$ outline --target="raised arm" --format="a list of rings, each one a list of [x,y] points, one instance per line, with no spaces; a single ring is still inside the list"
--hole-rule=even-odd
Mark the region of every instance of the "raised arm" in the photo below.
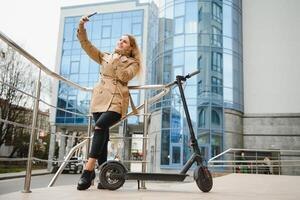
[[[88,39],[85,27],[84,26],[85,23],[89,20],[87,16],[83,16],[80,21],[79,24],[79,26],[77,32],[77,37],[80,42],[81,46],[88,55],[91,58],[98,63],[101,64],[103,56],[103,53],[94,46]]]

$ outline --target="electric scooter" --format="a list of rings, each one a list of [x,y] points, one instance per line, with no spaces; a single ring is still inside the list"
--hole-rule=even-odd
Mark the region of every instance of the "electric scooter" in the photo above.
[[[212,177],[210,172],[203,162],[197,140],[196,140],[194,131],[192,125],[190,116],[183,88],[183,84],[186,80],[199,73],[199,70],[185,76],[176,75],[176,80],[168,84],[167,87],[171,87],[175,85],[179,87],[180,94],[188,125],[193,153],[190,158],[183,167],[179,174],[163,173],[143,173],[129,172],[125,166],[121,162],[117,161],[108,161],[104,163],[100,167],[100,173],[99,175],[100,183],[105,189],[114,190],[118,189],[124,184],[125,180],[138,180],[138,185],[140,180],[165,181],[183,181],[188,176],[187,172],[195,162],[197,166],[194,171],[194,175],[193,176],[199,189],[204,192],[208,192],[212,189],[213,183]]]

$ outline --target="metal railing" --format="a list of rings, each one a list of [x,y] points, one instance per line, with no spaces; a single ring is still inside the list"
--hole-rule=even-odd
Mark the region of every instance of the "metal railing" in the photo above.
[[[30,54],[12,40],[10,38],[0,31],[0,39],[17,52],[31,62],[34,66],[38,68],[38,76],[35,85],[36,90],[35,91],[35,95],[28,94],[26,92],[16,88],[14,86],[1,82],[1,84],[6,84],[6,86],[18,91],[33,98],[34,100],[33,114],[31,126],[30,140],[28,154],[26,172],[24,187],[23,192],[27,193],[30,192],[31,174],[32,170],[33,152],[34,145],[36,137],[37,124],[37,120],[39,109],[39,105],[41,101],[46,104],[56,109],[59,109],[65,112],[69,113],[82,115],[81,113],[76,113],[69,111],[65,109],[62,109],[50,104],[45,101],[41,100],[40,96],[41,88],[41,73],[43,72],[54,79],[62,81],[82,91],[88,92],[92,92],[92,89],[81,86],[71,81],[70,81],[56,73],[50,70]],[[91,115],[83,115],[84,116],[89,118],[88,129],[88,137],[87,141],[89,141],[91,134]],[[5,123],[9,123],[17,126],[24,126],[17,123],[5,120],[4,124]]]
[[[31,192],[30,189],[32,166],[32,162],[35,158],[33,154],[33,150],[37,132],[37,121],[39,109],[40,101],[51,107],[65,112],[83,116],[88,117],[87,136],[85,140],[81,142],[71,149],[65,158],[60,167],[47,187],[51,187],[55,182],[57,178],[71,158],[74,153],[75,152],[86,145],[86,154],[88,154],[90,146],[90,142],[92,126],[92,114],[84,115],[80,113],[75,113],[65,109],[60,108],[56,106],[50,104],[40,98],[41,86],[41,73],[44,72],[49,76],[59,81],[59,80],[82,91],[87,92],[92,92],[92,89],[90,88],[83,87],[69,80],[50,70],[30,54],[21,47],[14,42],[10,38],[0,31],[0,39],[13,49],[32,63],[38,68],[38,77],[35,86],[36,86],[35,95],[32,95],[5,83],[0,82],[24,94],[29,96],[34,99],[33,115],[32,120],[31,127],[27,126],[25,127],[31,130],[30,139],[27,162],[26,173],[23,192],[27,193]],[[142,110],[147,111],[147,106],[158,100],[169,92],[174,83],[171,83],[167,85],[155,85],[133,86],[129,86],[129,90],[161,90],[158,94],[149,99],[145,99],[144,104],[137,107],[137,110]],[[142,162],[143,165],[142,170],[144,173],[146,169],[146,145],[148,125],[148,119],[149,115],[146,113],[144,113],[144,125],[143,150],[143,154],[144,158]],[[112,128],[118,125],[125,120],[130,116],[134,114],[133,112],[129,112],[122,120],[115,124]],[[1,119],[3,123],[7,123],[12,124],[16,126],[24,127],[25,125]],[[53,160],[52,162],[57,162],[57,160]]]
[[[208,166],[212,172],[217,173],[240,173],[261,174],[294,175],[299,174],[300,170],[300,150],[295,150],[257,149],[248,149],[230,148],[212,158],[208,161]]]

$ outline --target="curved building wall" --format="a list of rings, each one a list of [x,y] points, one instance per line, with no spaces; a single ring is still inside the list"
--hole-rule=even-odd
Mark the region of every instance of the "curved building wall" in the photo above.
[[[224,147],[224,127],[226,127],[224,118],[224,108],[241,113],[243,112],[242,40],[241,31],[242,27],[241,10],[241,0],[226,1],[216,0],[190,0],[186,1],[180,0],[162,0],[159,12],[159,30],[158,43],[153,51],[152,68],[148,82],[153,84],[166,83],[170,82],[175,79],[176,75],[186,74],[200,68],[201,73],[195,77],[191,78],[184,87],[192,122],[201,151],[206,160],[207,159],[222,152]],[[161,123],[160,127],[161,147],[160,161],[161,167],[177,167],[182,165],[186,162],[190,155],[189,142],[189,134],[185,116],[181,102],[178,89],[176,88],[167,96],[161,101],[151,107],[152,111],[157,110],[161,110]],[[234,130],[238,130],[241,134],[241,129],[235,126]]]

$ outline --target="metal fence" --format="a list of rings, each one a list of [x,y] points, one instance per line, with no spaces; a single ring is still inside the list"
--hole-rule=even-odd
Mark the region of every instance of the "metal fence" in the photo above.
[[[212,172],[217,176],[218,174],[237,173],[262,174],[287,175],[300,175],[300,150],[276,150],[264,149],[245,149],[231,148],[212,158],[208,161],[208,165]]]
[[[13,85],[5,81],[0,80],[2,85],[24,95],[23,97],[30,98],[30,102],[25,109],[28,114],[26,123],[18,122],[6,119],[0,119],[0,123],[6,126],[20,127],[30,131],[30,140],[27,158],[0,158],[0,162],[27,162],[26,169],[26,174],[23,192],[30,192],[31,175],[32,171],[32,165],[37,162],[42,162],[50,164],[54,163],[58,164],[59,168],[48,186],[51,187],[67,165],[74,154],[82,157],[77,162],[86,161],[90,146],[90,142],[92,130],[92,117],[91,113],[80,113],[74,112],[58,107],[51,102],[51,84],[57,84],[61,81],[72,87],[84,92],[91,93],[93,89],[89,88],[83,87],[69,80],[50,70],[39,61],[21,47],[0,31],[0,45],[5,45],[19,55],[22,62],[28,63],[31,70],[30,77],[35,82],[32,86],[31,90],[27,91],[22,88]],[[55,126],[55,122],[50,122],[50,125],[46,128],[47,130],[42,129],[38,119],[41,118],[41,109],[46,107],[49,112],[58,110],[75,115],[79,115],[88,118],[88,124],[86,128],[86,132],[87,134],[79,136],[70,135],[52,130],[51,126]],[[37,157],[33,154],[36,142],[41,132],[53,136],[50,140],[55,140],[55,137],[59,137],[62,139],[66,137],[70,137],[78,139],[78,143],[65,155],[63,160],[51,159],[42,159]],[[142,114],[144,123],[143,133],[143,137],[134,138],[138,140],[143,140],[142,152],[128,158],[128,160],[124,160],[125,163],[142,163],[142,172],[146,171],[146,161],[147,135],[149,115],[148,112],[148,105],[158,100],[169,92],[173,84],[168,85],[157,85],[135,86],[129,86],[129,90],[160,90],[158,94],[149,99],[146,99],[143,104],[137,107],[138,110],[145,110]],[[126,117],[112,127],[111,128],[121,125],[129,117],[133,115],[133,112],[129,112]],[[124,141],[133,139],[131,138],[121,136],[119,137],[111,137],[112,140],[116,139]],[[43,87],[43,85],[47,80],[49,88]],[[7,63],[1,63],[1,66],[7,66]],[[55,148],[49,144],[50,148]],[[18,107],[19,110],[23,107]],[[83,156],[82,152],[85,152]],[[3,57],[5,56],[3,52]]]

